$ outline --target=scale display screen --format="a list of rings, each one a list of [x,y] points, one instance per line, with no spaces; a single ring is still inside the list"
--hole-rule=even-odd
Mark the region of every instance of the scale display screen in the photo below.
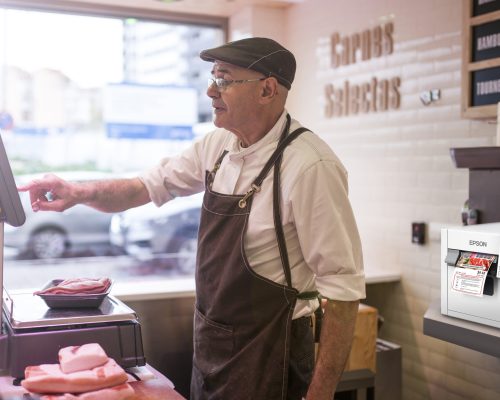
[[[7,155],[2,139],[1,134],[0,135],[0,221],[5,222],[15,227],[21,226],[25,221],[26,217],[24,211],[15,182]]]

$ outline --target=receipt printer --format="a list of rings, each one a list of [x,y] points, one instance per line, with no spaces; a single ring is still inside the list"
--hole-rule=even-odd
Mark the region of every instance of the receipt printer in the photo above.
[[[498,284],[500,277],[498,269],[498,260],[500,252],[500,223],[490,223],[452,228],[445,228],[441,230],[441,313],[450,316],[496,327],[500,327],[500,288]]]

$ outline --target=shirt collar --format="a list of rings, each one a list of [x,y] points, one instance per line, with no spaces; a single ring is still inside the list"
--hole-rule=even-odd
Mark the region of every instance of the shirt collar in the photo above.
[[[286,109],[285,109],[275,124],[267,134],[263,136],[260,140],[250,146],[245,148],[241,147],[239,139],[233,134],[230,142],[227,149],[229,153],[228,154],[231,160],[235,160],[240,159],[252,154],[273,143],[278,141],[284,127],[286,123],[286,116],[288,113]]]

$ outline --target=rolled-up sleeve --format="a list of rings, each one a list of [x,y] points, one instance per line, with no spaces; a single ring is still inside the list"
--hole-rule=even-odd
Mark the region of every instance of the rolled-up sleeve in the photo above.
[[[304,171],[295,184],[290,197],[293,217],[304,258],[310,269],[314,272],[316,286],[321,295],[334,300],[351,301],[365,298],[365,280],[361,244],[355,220],[348,196],[347,174],[343,167],[331,160],[320,160]]]
[[[179,155],[162,159],[160,163],[154,167],[141,173],[139,177],[146,187],[153,203],[159,206],[176,197],[181,196],[187,196],[204,190],[204,172],[200,160],[199,153],[201,150],[201,143],[197,142],[185,150]]]

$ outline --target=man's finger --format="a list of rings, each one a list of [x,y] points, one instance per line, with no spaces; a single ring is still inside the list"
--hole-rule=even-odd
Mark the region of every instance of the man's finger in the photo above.
[[[30,190],[35,186],[34,183],[35,182],[30,182],[30,183],[25,185],[17,186],[17,190],[21,192],[25,192]]]
[[[36,202],[32,203],[32,207],[34,211],[54,211],[60,212],[65,210],[67,208],[65,202],[62,200],[47,201],[43,201],[37,200]],[[35,210],[34,205],[37,209]]]
[[[40,203],[37,199],[34,203],[33,201],[31,205],[33,211],[36,212],[38,212],[40,209]]]
[[[27,184],[23,185],[17,187],[18,191],[23,192],[29,192],[30,200],[32,205],[38,201],[46,201],[47,199],[46,195],[51,192],[51,188],[54,186],[52,182],[49,182],[37,180],[33,180]]]

